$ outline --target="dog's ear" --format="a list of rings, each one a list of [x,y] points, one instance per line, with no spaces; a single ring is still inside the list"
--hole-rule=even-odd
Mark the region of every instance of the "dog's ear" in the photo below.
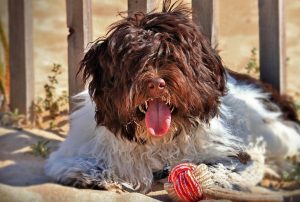
[[[89,93],[92,99],[96,106],[95,119],[98,125],[104,125],[115,134],[122,128],[124,123],[121,120],[119,112],[116,106],[120,106],[120,100],[115,98],[119,96],[120,91],[116,91],[116,72],[120,73],[120,71],[117,71],[116,62],[111,58],[117,58],[114,54],[114,49],[111,44],[108,43],[114,41],[110,38],[100,41],[100,40],[93,43],[93,44],[89,50],[85,55],[82,61],[81,60],[80,68],[78,73],[82,73],[83,80],[86,82],[89,82]],[[134,126],[127,124],[125,132],[128,139],[133,139],[134,132],[132,132]]]
[[[89,92],[91,96],[92,97],[96,96],[94,95],[101,93],[95,91],[100,90],[105,86],[108,85],[109,78],[107,78],[111,75],[109,75],[110,66],[106,64],[110,64],[110,57],[107,52],[107,43],[106,41],[96,40],[92,45],[88,51],[85,55],[80,64],[80,67],[77,75],[79,75],[79,73],[82,73],[82,78],[85,83],[89,81]]]
[[[218,53],[216,49],[212,47],[208,40],[203,35],[203,40],[201,40],[202,54],[202,59],[205,66],[212,72],[211,77],[212,75],[212,81],[213,81],[216,88],[220,93],[220,96],[224,95],[226,91],[226,77],[225,68],[222,62],[222,60]]]
[[[207,122],[212,118],[216,116],[219,112],[220,98],[225,95],[227,90],[226,85],[226,77],[225,68],[219,55],[217,51],[213,48],[211,46],[208,40],[200,33],[199,36],[201,40],[198,41],[198,47],[200,50],[198,55],[200,56],[202,61],[198,67],[195,67],[197,72],[200,90],[203,101],[202,103],[203,111],[200,115],[201,119]]]
[[[89,88],[89,93],[91,97],[96,104],[96,108],[97,106],[95,117],[98,124],[104,124],[107,120],[112,118],[109,117],[109,113],[105,112],[112,110],[108,103],[111,103],[110,96],[107,96],[111,90],[113,83],[114,78],[112,72],[113,68],[113,64],[111,54],[109,54],[108,45],[107,40],[98,40],[93,43],[91,47],[85,55],[81,62],[80,67],[78,74],[82,72],[82,77],[85,83],[89,81],[88,90]]]

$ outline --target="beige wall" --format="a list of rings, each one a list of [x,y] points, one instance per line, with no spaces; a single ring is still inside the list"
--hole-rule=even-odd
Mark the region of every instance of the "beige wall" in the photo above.
[[[66,40],[68,32],[66,25],[66,19],[65,14],[66,8],[65,1],[61,0],[33,0],[34,30],[34,61],[37,89],[36,94],[40,96],[43,91],[43,85],[47,79],[47,74],[51,68],[52,63],[57,63],[62,64],[64,73],[61,77],[60,82],[60,90],[67,90],[67,45]],[[251,49],[255,47],[258,48],[258,19],[257,0],[220,0],[220,6],[219,44],[220,53],[226,66],[242,72],[250,56]],[[300,73],[300,1],[292,0],[286,0],[286,10],[287,16],[286,31],[287,39],[287,56],[289,57],[288,68],[288,89],[293,93],[297,91],[300,92],[300,81],[299,77]],[[105,35],[108,26],[113,22],[120,19],[117,12],[126,11],[127,7],[127,0],[93,0],[93,39]],[[6,17],[5,0],[0,0],[1,9],[0,12],[1,19],[5,21]]]

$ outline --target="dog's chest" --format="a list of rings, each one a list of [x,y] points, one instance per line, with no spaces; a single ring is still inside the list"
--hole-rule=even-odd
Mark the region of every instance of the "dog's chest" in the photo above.
[[[173,166],[179,163],[184,162],[200,162],[202,157],[201,152],[203,147],[202,142],[198,140],[193,136],[189,136],[186,134],[182,134],[182,136],[173,141],[157,143],[158,144],[140,144],[132,142],[128,142],[118,141],[109,145],[115,145],[114,151],[109,159],[111,159],[111,166],[117,169],[116,171],[125,175],[134,171],[145,170],[152,173],[158,171],[163,170],[167,166]]]

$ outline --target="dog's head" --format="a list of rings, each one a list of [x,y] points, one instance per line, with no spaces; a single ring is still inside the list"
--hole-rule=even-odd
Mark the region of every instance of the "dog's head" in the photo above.
[[[198,27],[190,20],[190,11],[180,4],[176,6],[164,3],[163,12],[146,14],[137,13],[132,17],[128,17],[112,25],[106,38],[97,40],[86,54],[82,61],[80,70],[83,74],[85,82],[91,77],[89,85],[89,92],[97,108],[95,116],[97,123],[105,126],[114,133],[131,140],[144,139],[137,136],[139,131],[144,131],[150,137],[158,137],[178,133],[181,129],[188,130],[195,128],[198,122],[206,123],[218,113],[219,99],[225,93],[225,79],[224,70],[221,60],[216,51],[211,48],[209,43],[201,33]]]

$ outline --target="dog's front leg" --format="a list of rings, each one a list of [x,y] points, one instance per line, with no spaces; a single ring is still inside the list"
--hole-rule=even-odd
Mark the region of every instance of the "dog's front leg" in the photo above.
[[[92,168],[85,170],[76,171],[68,173],[67,177],[62,181],[59,182],[59,183],[80,188],[94,189],[111,191],[119,193],[124,192],[124,190],[121,185],[118,181],[117,177],[115,176],[107,169],[104,170],[98,167],[94,167],[96,168]]]
[[[52,178],[58,183],[79,188],[84,188],[104,190],[113,191],[119,193],[124,192],[124,189],[120,182],[120,179],[115,174],[112,169],[108,168],[103,162],[95,159],[96,158],[78,157],[67,157],[61,158],[50,158],[46,165],[46,174]]]

